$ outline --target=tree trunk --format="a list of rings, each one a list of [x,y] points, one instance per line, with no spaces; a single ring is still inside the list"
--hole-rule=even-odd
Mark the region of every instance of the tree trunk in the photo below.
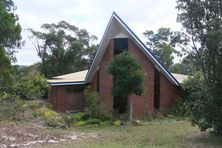
[[[129,108],[129,122],[132,122],[133,118],[132,116],[133,110],[132,106],[132,102],[128,97],[128,100],[129,104],[128,102]]]

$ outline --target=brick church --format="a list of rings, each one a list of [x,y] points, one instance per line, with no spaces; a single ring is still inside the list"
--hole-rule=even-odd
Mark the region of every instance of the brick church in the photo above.
[[[148,114],[152,114],[159,110],[163,110],[170,106],[176,100],[180,93],[180,83],[187,77],[179,74],[173,74],[168,71],[155,56],[150,49],[145,46],[142,42],[124,22],[114,11],[111,17],[106,28],[103,36],[92,64],[89,70],[82,71],[59,76],[47,81],[51,86],[48,92],[48,101],[53,104],[55,110],[59,112],[72,111],[76,112],[85,110],[87,103],[83,91],[86,86],[91,86],[92,90],[98,92],[99,96],[99,104],[102,111],[112,111],[127,107],[127,101],[132,105],[132,114],[133,118],[140,118]],[[141,64],[145,75],[145,93],[141,96],[132,95],[125,99],[120,99],[117,97],[114,98],[111,93],[112,83],[112,76],[107,71],[107,69],[114,56],[124,51],[123,49],[135,57],[137,63]]]

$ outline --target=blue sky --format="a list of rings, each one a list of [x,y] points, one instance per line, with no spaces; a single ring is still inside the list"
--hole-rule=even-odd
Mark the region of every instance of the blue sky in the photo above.
[[[169,27],[173,30],[180,30],[181,25],[176,22],[177,11],[175,8],[176,4],[175,0],[142,0],[138,1],[132,0],[125,0],[123,1],[117,0],[108,1],[102,0],[40,0],[36,1],[26,0],[14,0],[14,2],[17,7],[16,13],[18,14],[20,20],[19,21],[23,29],[22,33],[23,39],[25,42],[25,46],[22,47],[16,55],[17,57],[17,64],[22,65],[30,65],[41,60],[38,57],[34,47],[28,38],[29,33],[26,28],[32,28],[36,30],[40,30],[40,26],[45,23],[56,23],[61,20],[64,20],[78,27],[87,29],[89,33],[97,36],[99,42],[101,38],[110,17],[114,10],[136,34],[144,41],[146,41],[142,34],[146,30],[156,30],[161,27]]]

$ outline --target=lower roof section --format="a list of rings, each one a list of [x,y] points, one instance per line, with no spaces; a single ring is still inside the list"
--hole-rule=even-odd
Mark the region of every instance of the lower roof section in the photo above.
[[[71,73],[59,76],[54,77],[51,79],[47,81],[51,86],[55,86],[72,85],[80,85],[85,84],[85,79],[88,72],[88,70],[83,70],[85,71],[74,72],[76,73]],[[186,75],[174,73],[171,73],[177,80],[179,83],[183,83],[187,78],[188,80],[188,76]]]
[[[66,85],[79,85],[84,84],[84,82],[86,75],[88,71],[89,70],[83,70],[85,71],[74,72],[76,73],[71,73],[67,74],[54,77],[51,79],[46,81],[51,85],[53,86]]]

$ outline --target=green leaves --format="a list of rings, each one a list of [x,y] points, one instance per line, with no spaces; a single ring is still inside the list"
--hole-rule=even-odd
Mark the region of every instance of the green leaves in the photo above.
[[[190,85],[192,89],[190,89],[189,93],[189,97],[195,99],[195,101],[191,103],[191,107],[190,109],[192,122],[197,125],[203,130],[212,129],[217,133],[222,134],[222,98],[222,34],[222,1],[220,0],[181,0],[177,0],[178,17],[178,21],[181,22],[186,31],[190,37],[191,41],[190,41],[192,49],[189,54],[193,63],[197,63],[194,66],[200,69],[204,78],[199,85],[195,84]],[[198,86],[198,89],[195,88]]]
[[[113,85],[112,92],[113,96],[117,96],[126,97],[132,94],[141,95],[144,91],[144,81],[145,77],[143,72],[142,69],[141,65],[137,64],[137,63],[133,56],[127,53],[121,53],[123,54],[116,55],[113,60],[111,64],[109,65],[108,72],[112,74],[113,78]]]
[[[56,24],[52,23],[53,24],[43,24],[41,28],[45,31],[41,32],[30,29],[31,34],[33,35],[29,38],[32,40],[38,54],[38,55],[42,60],[41,70],[44,75],[49,78],[53,76],[64,74],[68,73],[87,69],[90,65],[97,47],[91,43],[97,38],[94,35],[90,36],[86,29],[81,29],[64,21],[61,21]]]
[[[170,28],[159,28],[157,32],[158,33],[153,33],[155,32],[151,30],[147,30],[147,31],[143,33],[147,39],[147,45],[152,49],[154,53],[163,64],[165,66],[168,68],[173,64],[173,60],[174,58],[172,54],[177,51],[173,47],[174,43],[172,43],[173,45],[171,45],[171,42],[173,42],[173,40],[175,37],[175,35],[170,30]]]

